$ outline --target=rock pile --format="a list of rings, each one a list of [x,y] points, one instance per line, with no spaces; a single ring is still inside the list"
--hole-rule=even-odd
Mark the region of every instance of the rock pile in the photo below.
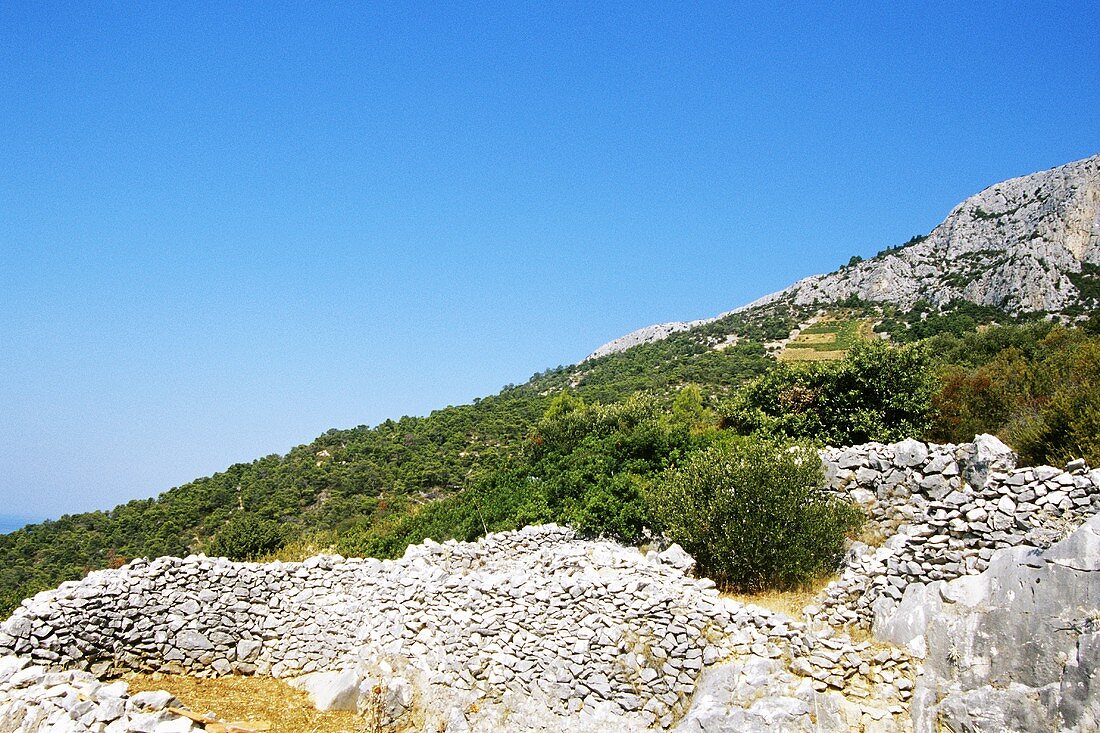
[[[198,730],[189,719],[172,713],[167,709],[180,703],[166,692],[143,692],[130,695],[125,682],[104,683],[88,672],[75,670],[53,671],[32,664],[24,657],[9,656],[0,659],[0,733],[39,731],[54,733],[82,733],[87,730],[102,733],[188,733]]]
[[[1083,461],[1074,462],[1062,470],[1052,467],[1016,468],[1016,454],[994,437],[986,435],[962,445],[938,445],[909,440],[890,445],[873,443],[844,449],[826,449],[822,455],[831,489],[855,500],[868,512],[870,533],[889,538],[877,549],[858,542],[849,550],[840,579],[829,586],[810,615],[835,625],[868,625],[876,612],[887,613],[898,603],[908,583],[951,579],[984,571],[996,549],[1025,544],[1045,548],[1100,509],[1100,470],[1089,471]]]

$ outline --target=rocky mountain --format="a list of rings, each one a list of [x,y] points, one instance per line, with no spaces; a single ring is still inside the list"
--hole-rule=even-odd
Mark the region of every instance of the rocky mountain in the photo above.
[[[796,306],[834,303],[854,296],[867,301],[890,303],[907,310],[923,299],[938,307],[960,300],[994,307],[1011,314],[1035,312],[1062,313],[1083,306],[1095,306],[1100,278],[1100,154],[1049,170],[1000,182],[963,201],[929,234],[828,274],[812,276],[729,313],[734,313],[788,298]],[[667,323],[639,330],[601,346],[588,359],[663,339],[669,335],[715,321],[719,317],[700,321]]]
[[[691,329],[697,326],[709,323],[712,319],[705,319],[687,322],[671,322],[644,327],[604,344],[585,359],[595,359],[610,354],[620,352],[640,344],[661,340],[675,333]]]

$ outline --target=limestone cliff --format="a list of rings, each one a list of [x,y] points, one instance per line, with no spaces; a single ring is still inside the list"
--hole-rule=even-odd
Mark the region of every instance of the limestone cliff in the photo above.
[[[906,309],[923,299],[940,306],[960,299],[1013,312],[1061,312],[1074,305],[1097,306],[1078,286],[1084,280],[1095,279],[1100,261],[1100,154],[1049,170],[1000,182],[961,202],[929,235],[829,274],[811,276],[736,310],[745,310],[786,298],[800,306],[835,303],[855,295],[864,300],[892,303]],[[589,359],[661,339],[715,319],[672,323],[640,329],[598,348]]]
[[[1069,275],[1079,273],[1086,264],[1100,264],[1100,155],[1052,169],[996,184],[959,204],[926,238],[891,252],[833,273],[804,279],[785,291],[793,294],[796,303],[831,302],[855,295],[867,300],[888,301],[907,308],[922,298],[939,305],[958,299],[1002,308],[1010,312],[1033,311],[1057,312],[1078,301],[1079,293]]]

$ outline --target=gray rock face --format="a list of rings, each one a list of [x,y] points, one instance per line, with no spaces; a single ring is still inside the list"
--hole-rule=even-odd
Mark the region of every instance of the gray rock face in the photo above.
[[[924,240],[832,273],[814,276],[722,315],[750,309],[788,297],[799,305],[836,302],[854,295],[866,300],[893,303],[909,309],[921,298],[939,306],[957,299],[993,306],[1012,312],[1041,311],[1058,312],[1079,301],[1079,292],[1068,275],[1080,272],[1085,264],[1100,264],[1100,154],[1053,169],[1001,182],[963,201]],[[662,324],[643,328],[600,347],[588,359],[666,338],[670,335],[717,319]]]
[[[998,550],[986,571],[975,577],[935,583],[907,592],[902,604],[883,627],[927,643],[925,661],[914,692],[913,717],[918,733],[951,729],[979,733],[1007,731],[1094,731],[1100,728],[1100,564],[1100,519],[1098,515],[1046,551],[1025,547]]]
[[[672,322],[647,326],[615,339],[603,345],[586,357],[584,361],[596,359],[613,353],[617,353],[641,344],[662,340],[675,333],[681,332],[709,322],[707,319],[684,322]]]
[[[943,305],[956,298],[1012,311],[1058,311],[1075,302],[1079,294],[1067,274],[1079,272],[1085,263],[1100,264],[1100,156],[1095,156],[1053,169],[1001,182],[964,201],[925,239],[897,251],[827,275],[806,278],[788,289],[796,303],[834,302],[855,294],[867,300],[892,302],[909,309],[919,298]]]
[[[998,471],[1005,472],[1016,468],[1018,457],[1014,451],[993,435],[983,434],[975,437],[974,442],[960,447],[956,454],[963,478],[973,487],[979,489],[984,488],[991,472]]]

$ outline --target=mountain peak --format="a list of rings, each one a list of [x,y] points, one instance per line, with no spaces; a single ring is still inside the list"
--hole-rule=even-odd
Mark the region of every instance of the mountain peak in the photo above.
[[[960,299],[1000,308],[1012,313],[1031,311],[1058,312],[1078,301],[1078,290],[1068,275],[1080,272],[1085,264],[1100,264],[1100,155],[998,183],[961,202],[928,236],[903,247],[830,274],[806,278],[783,292],[793,294],[795,303],[834,302],[854,295],[866,300],[890,302],[907,309],[923,298],[938,306]]]
[[[1058,313],[1081,302],[1084,297],[1078,287],[1079,274],[1100,265],[1100,154],[1057,167],[997,183],[964,200],[927,236],[914,238],[902,246],[887,249],[869,260],[857,262],[828,274],[807,277],[786,288],[734,310],[740,311],[788,297],[797,305],[833,304],[854,296],[864,300],[891,303],[907,310],[923,299],[940,307],[958,299],[995,307],[1010,313],[1037,312]],[[654,341],[716,319],[669,323],[643,328],[605,344],[590,355],[590,359]]]

